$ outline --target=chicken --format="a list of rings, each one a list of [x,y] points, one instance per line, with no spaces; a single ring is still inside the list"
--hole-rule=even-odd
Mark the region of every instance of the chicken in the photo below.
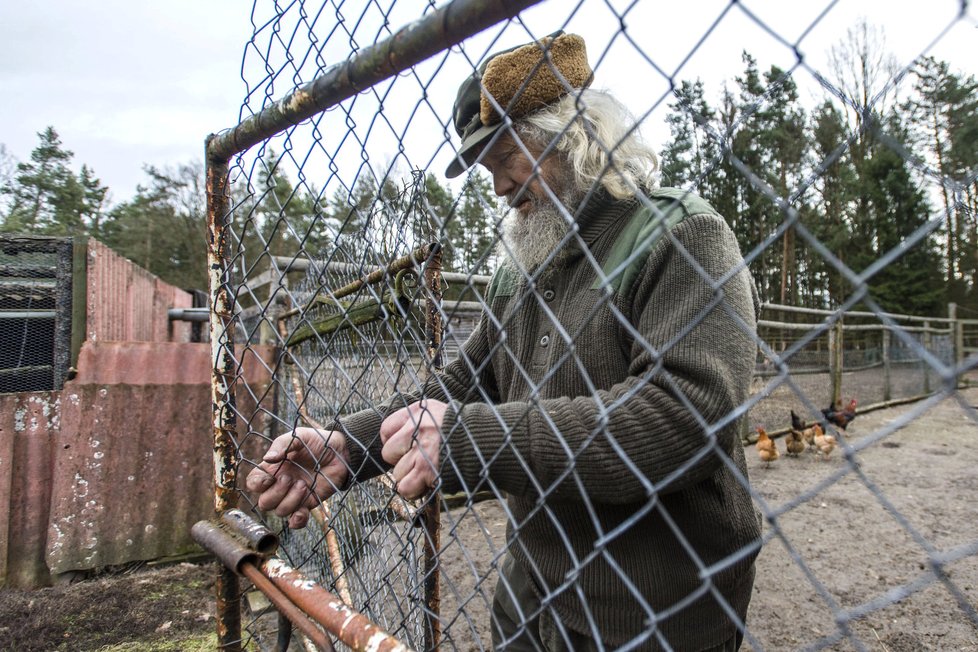
[[[786,454],[790,456],[796,457],[808,447],[803,432],[799,430],[792,428],[786,436]]]
[[[834,436],[823,433],[821,427],[817,425],[812,426],[817,429],[814,439],[814,446],[820,455],[820,459],[825,458],[833,451],[837,444],[836,439]]]
[[[823,415],[828,422],[846,431],[848,425],[856,416],[856,409],[857,401],[853,398],[844,410],[841,406],[841,400],[828,408],[822,410]]]
[[[770,439],[763,427],[757,426],[756,430],[759,436],[755,446],[758,452],[759,457],[765,464],[765,468],[769,467],[771,462],[775,461],[781,456],[774,440]]]
[[[791,409],[792,433],[797,432],[804,443],[805,446],[812,447],[814,444],[815,429],[817,424],[810,425],[806,425],[795,412]],[[804,451],[804,446],[800,449]]]
[[[792,428],[798,430],[803,430],[807,427],[803,420],[793,411],[795,410],[790,410]]]

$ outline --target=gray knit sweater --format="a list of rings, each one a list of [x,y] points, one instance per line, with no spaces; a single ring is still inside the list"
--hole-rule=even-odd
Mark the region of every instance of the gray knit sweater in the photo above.
[[[451,403],[443,427],[445,443],[441,481],[443,492],[493,490],[509,495],[511,552],[567,628],[595,636],[610,646],[645,637],[642,649],[698,649],[721,644],[736,632],[722,602],[743,621],[751,594],[760,526],[746,487],[747,473],[733,410],[747,399],[755,357],[756,295],[733,234],[722,218],[704,201],[667,188],[652,192],[655,216],[664,206],[671,217],[667,236],[644,227],[639,243],[621,244],[635,234],[637,201],[615,201],[599,193],[578,212],[580,242],[560,271],[538,279],[531,293],[523,276],[506,267],[494,277],[489,294],[489,312],[463,347],[463,354],[427,385],[425,395]],[[353,437],[352,466],[359,481],[381,470],[377,433],[382,416],[416,398],[410,395],[378,410],[343,419],[343,428]]]

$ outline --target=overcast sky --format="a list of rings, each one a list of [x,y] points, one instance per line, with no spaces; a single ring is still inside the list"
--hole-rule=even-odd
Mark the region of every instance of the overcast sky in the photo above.
[[[26,160],[37,141],[36,133],[49,125],[56,127],[66,147],[75,153],[76,168],[86,162],[111,190],[114,202],[126,199],[144,179],[143,164],[174,165],[202,158],[204,136],[237,123],[246,88],[241,69],[253,87],[260,82],[255,46],[244,56],[253,33],[252,3],[246,0],[170,0],[161,3],[126,0],[39,0],[35,2],[4,0],[0,5],[0,141],[17,160]],[[628,33],[658,68],[681,79],[704,78],[711,93],[743,69],[739,54],[744,48],[756,56],[762,69],[774,64],[788,69],[796,63],[791,45],[800,39],[806,62],[826,74],[826,54],[862,16],[884,28],[887,45],[901,64],[908,64],[952,24],[929,53],[950,63],[953,71],[978,72],[978,35],[974,9],[962,20],[954,22],[961,5],[954,0],[858,0],[787,2],[780,0],[745,0],[732,8],[690,59],[688,55],[728,4],[725,0],[688,0],[684,2],[642,1],[627,16]],[[478,59],[487,51],[527,41],[527,30],[541,36],[560,26],[585,35],[593,65],[603,55],[595,84],[617,91],[639,113],[647,109],[650,99],[667,91],[668,82],[636,54],[633,43],[618,36],[616,12],[632,4],[624,1],[588,2],[568,20],[572,1],[548,0],[524,14],[524,22],[474,38],[462,48],[469,59]],[[445,61],[432,62],[420,74],[440,78],[429,87],[432,104],[450,106],[458,81],[472,65],[456,54]],[[401,0],[389,17],[392,30],[419,15],[424,0]],[[662,125],[663,105],[645,129],[652,143],[660,145],[669,134]],[[415,155],[413,164],[433,161],[441,170],[449,152],[443,148]],[[806,103],[813,104],[818,89],[807,71],[797,74]],[[324,39],[335,23],[328,7],[316,24]],[[750,18],[750,11],[788,43],[782,43]],[[357,14],[353,0],[342,3],[348,17]],[[827,6],[831,8],[813,29],[806,31]],[[280,98],[289,89],[280,83],[273,95]],[[342,50],[325,50],[324,57],[340,57]],[[267,14],[271,1],[259,0],[259,8]],[[307,1],[306,12],[313,15],[319,6]]]

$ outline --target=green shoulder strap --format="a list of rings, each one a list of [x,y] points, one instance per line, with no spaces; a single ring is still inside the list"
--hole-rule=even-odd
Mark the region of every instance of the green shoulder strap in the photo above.
[[[616,293],[627,293],[638,276],[645,261],[645,256],[663,234],[691,215],[706,213],[716,214],[716,210],[700,197],[677,188],[658,188],[648,195],[649,201],[641,204],[630,217],[628,223],[617,239],[603,267],[605,282],[601,278],[595,279],[592,289],[601,289],[606,286]],[[519,283],[519,275],[511,265],[501,264],[491,279],[487,292],[487,304],[494,298],[514,296]]]
[[[495,297],[509,297],[514,295],[518,284],[518,276],[516,270],[510,265],[502,263],[493,275],[488,286],[486,297],[486,303],[490,304]]]
[[[638,276],[645,262],[647,254],[664,234],[690,215],[717,212],[706,201],[691,193],[675,188],[658,188],[648,195],[649,201],[641,204],[615,242],[609,255],[603,266],[604,280],[597,278],[591,289],[602,289],[606,287],[619,294],[627,293]]]

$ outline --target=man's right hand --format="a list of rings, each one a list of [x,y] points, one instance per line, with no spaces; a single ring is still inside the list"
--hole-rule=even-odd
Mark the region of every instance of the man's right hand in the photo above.
[[[258,507],[265,511],[272,511],[280,517],[288,517],[289,528],[302,528],[307,524],[311,510],[334,493],[346,483],[349,473],[346,436],[336,431],[324,431],[304,427],[300,427],[275,439],[258,466],[251,471],[246,480],[246,488],[258,495]]]

